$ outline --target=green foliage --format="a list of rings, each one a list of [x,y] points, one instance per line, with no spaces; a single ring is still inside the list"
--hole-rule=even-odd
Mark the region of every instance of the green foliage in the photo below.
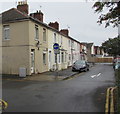
[[[102,24],[104,21],[105,23],[105,27],[109,27],[107,26],[112,25],[114,27],[118,26],[119,21],[118,20],[119,15],[120,17],[120,0],[119,1],[119,2],[112,2],[112,0],[106,0],[110,2],[100,2],[101,1],[99,0],[99,2],[96,2],[94,3],[93,8],[95,9],[95,13],[101,13],[97,22],[97,23]],[[104,15],[103,12],[105,11],[107,11]]]
[[[106,41],[103,43],[102,42],[102,46],[101,46],[104,50],[104,51],[113,56],[115,56],[120,55],[120,37],[115,37],[117,38],[112,38],[114,39],[110,38]]]

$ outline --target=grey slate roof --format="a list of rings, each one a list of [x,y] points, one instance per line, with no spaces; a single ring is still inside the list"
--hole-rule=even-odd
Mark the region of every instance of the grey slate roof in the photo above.
[[[65,35],[62,33],[60,33],[61,32],[57,30],[47,25],[47,24],[40,21],[39,20],[32,17],[24,13],[23,13],[17,9],[16,8],[12,8],[12,9],[6,11],[2,13],[2,22],[3,24],[11,22],[21,21],[26,20],[31,20],[41,25],[53,30],[54,31],[55,31],[61,34],[61,35],[65,36],[67,35]],[[80,43],[80,42],[69,36],[67,36],[69,39],[73,40],[79,43]]]
[[[11,9],[7,11],[2,13],[2,23],[7,23],[13,21],[25,19],[29,19],[29,16],[25,15],[27,14],[24,14],[18,10],[14,8]]]

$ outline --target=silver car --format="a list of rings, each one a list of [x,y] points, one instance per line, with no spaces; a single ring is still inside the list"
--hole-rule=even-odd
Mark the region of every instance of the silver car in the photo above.
[[[80,71],[78,72],[85,71],[89,71],[89,65],[87,61],[82,60],[78,60],[75,62],[74,63],[72,66],[72,71]]]

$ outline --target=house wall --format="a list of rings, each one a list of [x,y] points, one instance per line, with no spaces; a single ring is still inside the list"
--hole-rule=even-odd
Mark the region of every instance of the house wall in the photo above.
[[[34,72],[35,73],[40,73],[48,71],[48,29],[31,21],[29,21],[29,46],[30,44],[29,52],[34,49],[35,57],[35,61],[34,66],[35,64],[34,69],[35,67]],[[39,39],[40,40],[35,40],[35,25],[38,25],[39,35]],[[46,29],[46,41],[43,41],[43,28]],[[46,55],[46,64],[43,64],[43,53],[47,54]],[[39,47],[36,46],[36,45],[38,42],[39,41]],[[30,65],[31,67],[31,59],[29,59]]]
[[[55,70],[58,66],[58,70],[59,70],[67,68],[68,64],[68,58],[67,60],[68,56],[68,38],[50,29],[48,29],[48,67],[49,65],[48,70]],[[54,43],[57,43],[59,44],[60,48],[60,54],[57,54],[57,67],[55,61],[55,56],[53,47]],[[62,58],[61,57],[61,53],[64,52],[64,61],[63,64],[61,60]],[[54,40],[54,32],[56,35],[56,42]],[[49,55],[50,51],[51,53],[51,58]],[[66,62],[65,59],[65,52],[66,54]],[[67,51],[62,51],[61,49],[63,49]]]
[[[62,67],[61,69],[66,69],[68,66],[68,61],[69,63],[68,56],[68,52],[70,52],[68,42],[69,38],[64,36],[63,35],[62,48],[61,49],[65,50],[60,52],[62,53],[63,51],[64,55],[64,62],[62,63],[61,61],[61,66],[62,64],[61,68]]]
[[[68,39],[68,56],[67,61],[68,59],[68,66],[71,66],[72,64],[72,44],[71,46],[72,40],[70,39]]]
[[[91,50],[91,54],[95,55],[93,54],[95,54],[94,49],[94,45],[92,45]]]
[[[3,68],[2,71],[3,74],[19,74],[19,68],[22,67],[26,68],[27,70],[27,75],[31,74],[30,73],[29,68],[30,70],[29,63],[29,49],[28,45],[29,43],[29,39],[28,32],[29,34],[28,27],[28,23],[29,25],[28,21],[24,21],[24,22],[11,23],[5,24],[10,26],[10,40],[6,40],[2,39],[2,68]]]
[[[51,29],[47,28],[42,25],[36,23],[32,21],[27,21],[21,22],[23,21],[19,22],[4,24],[10,26],[10,40],[3,40],[2,43],[3,47],[2,48],[3,54],[2,58],[3,63],[2,64],[3,68],[2,73],[5,74],[19,74],[19,68],[22,67],[26,68],[27,70],[27,75],[32,75],[31,70],[31,65],[32,67],[31,60],[31,52],[34,52],[34,72],[32,72],[36,74],[38,73],[42,73],[51,70],[56,69],[56,68],[58,65],[58,70],[65,69],[69,66],[71,66],[73,62],[74,62],[79,59],[80,47],[79,43],[78,43],[74,41],[74,44],[72,48],[72,45],[70,44],[69,46],[69,39],[71,43],[73,41],[68,37],[63,35]],[[57,42],[60,46],[60,54],[57,55],[57,66],[56,65],[55,60],[55,56],[53,46],[54,42],[55,44],[54,37],[54,33],[56,33],[56,44]],[[36,24],[38,26],[38,30],[39,38],[37,41],[35,38],[35,28]],[[43,28],[46,29],[46,41],[43,41]],[[43,53],[47,54],[46,55],[46,62],[44,65],[43,60]],[[64,60],[62,63],[62,53],[64,53]],[[72,60],[72,54],[75,54],[74,55],[74,60]],[[51,52],[51,59],[49,56],[49,52]],[[73,48],[74,50],[73,53],[72,53],[71,49]],[[70,55],[70,59],[69,57]]]
[[[74,41],[74,50],[75,48],[74,57],[75,61],[80,59],[80,47],[79,43]]]

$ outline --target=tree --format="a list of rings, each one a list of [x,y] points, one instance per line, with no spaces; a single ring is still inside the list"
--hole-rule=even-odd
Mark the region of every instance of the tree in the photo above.
[[[118,26],[119,22],[118,18],[119,20],[120,18],[120,0],[106,0],[110,2],[100,2],[100,0],[99,1],[94,3],[93,8],[95,9],[95,13],[101,13],[97,22],[97,23],[102,24],[104,21],[105,23],[105,27],[107,27],[111,25],[114,27]],[[106,11],[107,11],[107,13],[102,13]],[[112,2],[112,1],[116,1],[117,2]]]
[[[115,56],[120,55],[120,38],[118,35],[118,37],[111,39],[113,38],[110,38],[106,41],[104,43],[103,42],[101,47],[105,50],[103,51],[113,56]]]

